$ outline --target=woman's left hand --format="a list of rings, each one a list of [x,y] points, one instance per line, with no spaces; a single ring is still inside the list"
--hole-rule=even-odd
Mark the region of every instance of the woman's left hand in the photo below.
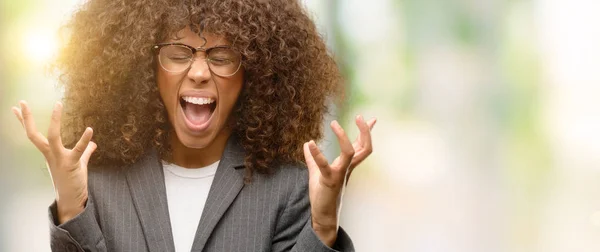
[[[331,122],[331,127],[336,135],[341,149],[341,154],[330,164],[313,140],[304,144],[304,153],[306,162],[309,172],[309,197],[311,205],[312,226],[319,238],[327,245],[331,247],[337,238],[338,217],[343,192],[349,178],[354,168],[369,156],[372,152],[372,144],[370,131],[374,126],[376,119],[366,122],[362,116],[356,116],[356,123],[360,131],[360,135],[352,144],[342,127],[335,121]]]

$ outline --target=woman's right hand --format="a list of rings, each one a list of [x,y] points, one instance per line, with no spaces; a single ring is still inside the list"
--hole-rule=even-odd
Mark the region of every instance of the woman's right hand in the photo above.
[[[54,107],[48,131],[47,138],[36,129],[35,123],[30,109],[25,101],[19,101],[20,109],[14,106],[12,110],[23,126],[29,139],[45,157],[54,187],[57,206],[57,215],[59,223],[61,224],[71,219],[83,211],[88,198],[87,167],[90,157],[95,150],[97,146],[91,139],[93,134],[93,129],[87,127],[82,136],[73,149],[68,149],[63,146],[60,134],[60,122],[62,111],[62,104],[58,101]]]

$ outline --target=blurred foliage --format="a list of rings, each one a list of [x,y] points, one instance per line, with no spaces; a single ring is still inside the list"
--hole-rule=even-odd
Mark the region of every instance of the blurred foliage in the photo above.
[[[493,237],[512,251],[532,251],[543,227],[540,215],[546,206],[543,202],[551,187],[549,180],[555,170],[548,134],[544,127],[544,108],[543,100],[544,66],[535,37],[535,0],[497,0],[468,1],[458,0],[332,0],[325,2],[314,0],[323,21],[323,32],[329,40],[347,84],[346,103],[334,111],[335,116],[351,134],[357,135],[353,120],[355,114],[365,112],[380,119],[374,133],[375,153],[366,163],[361,183],[370,185],[377,190],[388,185],[402,195],[398,209],[416,209],[413,213],[427,212],[414,206],[441,206],[422,202],[436,201],[435,195],[443,195],[452,190],[439,185],[416,189],[409,186],[410,176],[422,175],[419,164],[430,160],[414,160],[415,167],[396,167],[398,159],[408,157],[446,160],[435,152],[418,155],[394,152],[393,148],[414,144],[407,135],[418,135],[441,141],[451,160],[461,160],[447,165],[451,170],[440,180],[451,185],[469,185],[491,194],[497,191],[505,198],[490,199],[501,208],[499,219],[506,218],[506,237]],[[50,188],[50,182],[41,156],[27,140],[9,109],[20,99],[27,98],[38,104],[35,111],[39,129],[45,129],[52,96],[39,87],[56,81],[46,74],[42,66],[30,62],[16,44],[23,43],[22,36],[30,27],[27,21],[39,12],[40,5],[36,1],[1,0],[0,8],[0,118],[5,124],[0,131],[0,201],[9,197],[8,192],[22,193]],[[465,189],[469,194],[461,195],[472,200],[456,208],[464,212],[484,212],[486,208],[475,193]],[[487,229],[479,221],[485,217],[474,216],[463,224],[475,226],[474,230]],[[336,152],[337,143],[326,146],[332,154]],[[395,157],[381,157],[377,153],[394,153]],[[366,7],[384,6],[374,11]],[[372,191],[373,195],[385,194],[380,191]],[[364,34],[377,35],[373,40]],[[450,213],[431,211],[439,215]],[[459,181],[454,184],[446,181],[453,180]],[[418,195],[419,189],[427,192]],[[354,8],[348,5],[361,5]]]

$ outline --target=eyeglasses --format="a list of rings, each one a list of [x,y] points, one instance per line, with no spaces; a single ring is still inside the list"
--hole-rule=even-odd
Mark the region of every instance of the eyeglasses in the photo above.
[[[200,51],[206,54],[205,60],[211,72],[222,77],[229,77],[235,75],[239,70],[241,66],[241,54],[228,46],[218,46],[204,49],[203,47],[196,48],[180,43],[161,43],[153,46],[153,50],[158,53],[159,62],[162,68],[166,71],[174,73],[180,73],[188,70],[195,59],[194,54]]]

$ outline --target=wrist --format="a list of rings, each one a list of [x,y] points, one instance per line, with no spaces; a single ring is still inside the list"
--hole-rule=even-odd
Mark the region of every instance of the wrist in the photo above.
[[[67,204],[64,202],[62,202],[57,199],[56,205],[57,217],[59,224],[62,224],[72,219],[83,211],[85,207],[85,202],[87,202],[87,200],[82,203],[84,204]]]
[[[311,223],[312,227],[316,234],[323,243],[329,247],[333,246],[337,238],[337,218],[333,219],[328,218],[324,219],[318,219],[312,218]]]
[[[83,211],[83,207],[79,208],[63,209],[57,206],[57,216],[59,224],[59,225],[64,223],[72,219],[76,216]]]

